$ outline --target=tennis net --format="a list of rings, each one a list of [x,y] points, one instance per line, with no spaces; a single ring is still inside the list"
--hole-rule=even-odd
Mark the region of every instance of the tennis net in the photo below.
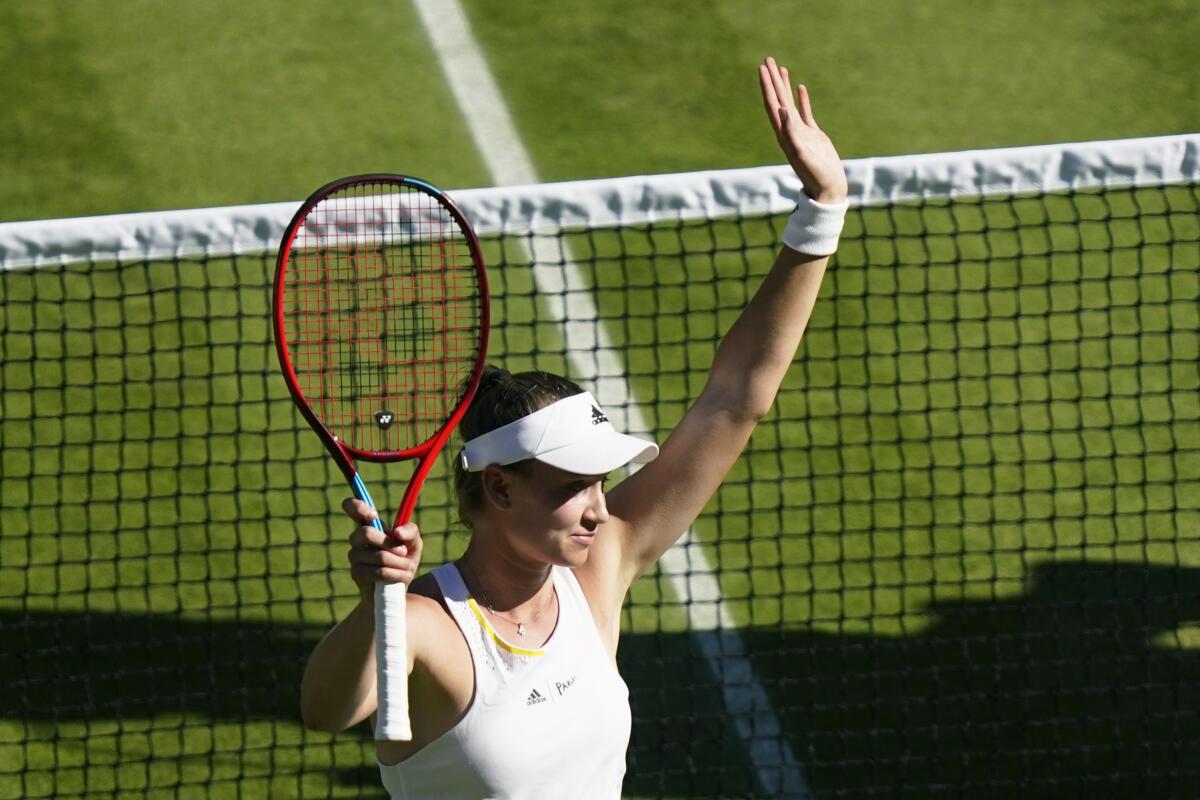
[[[625,794],[635,797],[950,797],[1029,793],[1187,796],[1200,775],[1200,416],[1200,135],[851,161],[852,211],[803,346],[777,402],[719,495],[658,570],[635,585],[626,608],[620,658],[635,717]],[[304,730],[297,717],[299,676],[310,648],[356,598],[344,564],[343,480],[294,409],[277,369],[268,319],[275,247],[295,203],[0,225],[0,797],[380,797],[367,728],[333,737]],[[570,374],[598,395],[618,426],[662,440],[700,389],[717,341],[768,267],[799,187],[785,168],[758,169],[453,192],[482,238],[493,290],[492,361]],[[462,552],[444,458],[418,506],[428,568]],[[407,471],[365,467],[381,507],[396,508]]]

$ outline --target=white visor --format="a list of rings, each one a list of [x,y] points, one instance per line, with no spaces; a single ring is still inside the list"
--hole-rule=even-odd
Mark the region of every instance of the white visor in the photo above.
[[[584,475],[602,475],[631,462],[646,463],[658,456],[659,448],[652,442],[617,432],[589,392],[562,399],[504,426],[468,441],[460,455],[463,468],[470,472],[480,472],[489,464],[506,465],[532,458],[568,472]]]

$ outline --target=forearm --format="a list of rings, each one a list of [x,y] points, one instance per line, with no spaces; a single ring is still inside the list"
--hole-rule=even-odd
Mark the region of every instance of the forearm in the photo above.
[[[794,98],[787,70],[768,57],[758,70],[765,111],[781,148],[803,185],[805,196],[801,198],[782,235],[786,243],[759,290],[722,341],[714,361],[704,398],[712,407],[742,423],[756,420],[769,411],[788,368],[793,360],[815,303],[829,258],[836,248],[846,211],[848,188],[844,167],[831,141],[816,124],[806,87],[797,84]]]
[[[829,256],[809,256],[783,246],[770,271],[755,295],[723,339],[716,353],[705,392],[719,396],[723,407],[731,414],[757,419],[770,410],[784,377],[794,358],[814,307],[829,260]]]
[[[365,601],[359,604],[321,640],[308,660],[302,681],[301,696],[302,717],[306,726],[314,730],[341,731],[363,720],[373,712],[376,704],[376,677],[374,635],[374,607]]]

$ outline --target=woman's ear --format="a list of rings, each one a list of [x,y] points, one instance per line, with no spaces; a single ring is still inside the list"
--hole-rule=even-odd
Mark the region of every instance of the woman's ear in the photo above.
[[[500,509],[507,509],[511,506],[510,485],[511,477],[510,473],[497,465],[489,465],[484,468],[481,478],[484,499],[487,503]]]

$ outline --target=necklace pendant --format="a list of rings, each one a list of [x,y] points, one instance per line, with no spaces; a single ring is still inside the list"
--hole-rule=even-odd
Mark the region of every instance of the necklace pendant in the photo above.
[[[525,627],[523,623],[517,623],[517,633],[520,637],[525,635]]]

